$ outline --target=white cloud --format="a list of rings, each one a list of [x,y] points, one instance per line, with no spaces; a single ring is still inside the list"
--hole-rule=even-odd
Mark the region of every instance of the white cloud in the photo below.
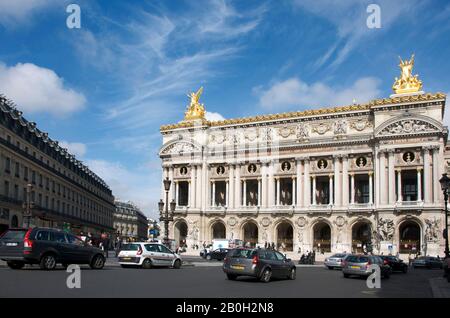
[[[57,115],[63,115],[74,112],[83,108],[86,101],[84,95],[72,89],[65,87],[64,80],[57,75],[53,70],[45,68],[29,63],[19,63],[14,66],[9,67],[0,63],[0,93],[4,94],[7,98],[11,99],[17,104],[19,109],[25,112],[45,112]]]
[[[0,0],[0,24],[5,26],[9,26],[18,23],[29,22],[32,15],[54,4],[58,3],[58,0]]]
[[[328,0],[316,1],[318,0],[294,0],[295,6],[325,19],[335,26],[337,33],[337,39],[315,63],[315,67],[320,67],[333,57],[332,68],[340,65],[358,45],[363,40],[387,31],[397,22],[403,19],[413,20],[413,12],[419,12],[421,3],[416,0],[403,0],[399,1],[383,0],[376,1],[376,4],[380,6],[381,12],[381,29],[369,29],[366,23],[368,15],[367,10],[368,5],[375,2],[372,0],[348,0],[344,1]]]
[[[153,218],[157,217],[157,202],[159,201],[161,193],[160,182],[156,180],[161,180],[161,169],[156,169],[157,164],[159,168],[161,163],[131,170],[127,168],[119,162],[112,162],[104,160],[87,160],[86,163],[88,167],[105,181],[111,189],[115,198],[125,201],[131,201],[137,205],[142,211]]]
[[[317,82],[312,84],[308,84],[297,78],[291,78],[284,81],[275,83],[268,89],[264,91],[261,87],[253,89],[259,97],[259,102],[262,107],[269,110],[274,110],[281,111],[289,109],[298,109],[303,106],[311,107],[328,106],[335,106],[351,104],[355,98],[357,103],[362,103],[377,97],[381,92],[379,88],[380,82],[378,79],[371,77],[367,77],[359,79],[349,87],[344,88],[340,87],[333,87],[321,82]]]
[[[215,112],[209,112],[207,110],[205,116],[206,120],[211,121],[222,121],[226,119],[219,113]]]
[[[59,146],[60,146],[67,149],[69,152],[79,158],[83,157],[86,153],[87,152],[87,148],[85,144],[76,142],[71,143],[66,141],[61,141],[59,142]]]

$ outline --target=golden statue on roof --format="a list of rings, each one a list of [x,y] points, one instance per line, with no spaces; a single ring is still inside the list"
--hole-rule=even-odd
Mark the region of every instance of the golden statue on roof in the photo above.
[[[403,61],[400,56],[400,62],[399,66],[401,69],[401,76],[399,80],[396,76],[394,83],[392,87],[396,94],[404,94],[417,92],[422,89],[422,82],[418,79],[418,75],[412,75],[412,69],[414,65],[414,53],[410,60]]]
[[[184,121],[194,120],[201,119],[205,119],[205,109],[203,104],[199,103],[199,100],[201,95],[203,91],[203,87],[199,87],[201,88],[196,92],[192,92],[186,95],[190,98],[190,103],[187,107],[187,109],[185,113]]]

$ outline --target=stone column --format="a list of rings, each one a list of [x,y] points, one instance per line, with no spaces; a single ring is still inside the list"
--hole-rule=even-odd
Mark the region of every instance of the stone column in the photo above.
[[[304,198],[303,203],[305,207],[307,207],[311,205],[311,190],[310,175],[309,171],[310,165],[309,159],[305,159],[304,162],[304,194]]]
[[[334,157],[334,198],[333,202],[335,206],[341,206],[342,198],[342,194],[341,196],[342,191],[342,187],[340,171],[340,156],[336,155],[332,157]]]
[[[234,178],[234,165],[230,165],[229,168],[229,175],[228,186],[227,203],[227,207],[232,208],[234,208],[234,185],[235,187]],[[229,193],[229,197],[228,195]]]
[[[196,204],[197,208],[202,208],[202,170],[200,166],[196,166],[196,194],[195,192],[196,198]]]
[[[178,181],[175,181],[175,198],[176,206],[180,205],[179,204],[179,185]]]
[[[168,194],[169,202],[171,202],[174,198],[175,200],[175,191],[174,174],[174,169],[172,165],[169,169],[169,180],[171,181],[171,185],[169,191],[169,196]]]
[[[271,161],[269,167],[268,166],[269,171],[268,186],[268,203],[269,207],[271,207],[275,205],[275,187],[274,172],[274,168],[273,161]]]
[[[247,185],[246,187],[247,183],[247,181],[245,178],[243,181],[243,197],[242,206],[247,206],[246,197],[247,199],[246,195]]]
[[[348,156],[344,154],[342,161],[343,166],[342,175],[342,194],[343,192],[342,199],[342,205],[344,206],[348,206],[349,202],[349,191],[348,178],[349,180],[348,171]]]
[[[228,207],[229,205],[229,181],[227,180],[225,181],[226,185],[226,191],[225,202],[225,206]]]
[[[422,200],[422,184],[421,171],[421,167],[417,168],[417,190],[418,188],[417,197],[417,201],[421,202]]]
[[[369,177],[369,204],[373,204],[373,186],[372,175],[373,173],[371,171],[368,173]]]
[[[392,206],[395,202],[395,155],[394,150],[390,149],[388,152],[388,203]]]
[[[296,174],[297,184],[296,201],[297,199],[296,205],[299,207],[303,207],[303,196],[304,188],[303,190],[304,184],[304,180],[302,180],[302,163],[300,159],[297,159],[296,162]]]
[[[440,188],[439,177],[440,179],[439,170],[440,172],[439,166],[439,162],[438,158],[439,152],[439,147],[432,147],[433,172],[433,202],[436,204],[440,202]]]
[[[201,195],[201,208],[204,212],[206,210],[209,200],[209,188],[208,171],[208,166],[205,160],[202,164],[201,175],[201,185],[199,191],[200,189]]]
[[[380,203],[380,173],[379,154],[379,150],[377,149],[375,149],[375,154],[374,158],[375,162],[375,204],[377,207]]]
[[[402,193],[401,176],[401,170],[399,169],[397,169],[397,201],[398,203],[402,202]]]
[[[264,208],[267,207],[267,201],[268,197],[267,188],[267,166],[265,162],[262,163],[261,174],[261,200],[259,201],[259,205]]]
[[[215,200],[216,196],[216,192],[215,181],[213,180],[211,181],[212,187],[212,193],[211,202],[211,206],[214,207],[216,206],[216,202]]]
[[[261,185],[262,181],[260,177],[258,180],[258,204],[256,205],[261,206],[261,195],[262,197],[261,190]]]
[[[196,166],[192,165],[191,164],[191,169],[190,174],[191,172],[191,178],[189,186],[189,194],[190,192],[189,199],[189,206],[194,208],[196,206],[195,197],[196,193],[195,189],[196,189],[195,185],[196,181],[196,171],[195,173]]]
[[[278,177],[276,177],[276,205],[279,206],[280,204],[280,178]]]
[[[354,173],[352,173],[350,174],[351,178],[351,203],[352,205],[355,204],[355,182]]]
[[[242,204],[240,203],[242,202],[241,197],[241,186],[240,169],[240,165],[238,164],[236,165],[235,176],[235,202],[234,207],[237,208],[241,207]]]
[[[333,193],[334,195],[333,191],[334,187],[333,186],[333,176],[331,173],[329,176],[329,204],[332,205],[333,205],[334,202],[333,197]]]
[[[385,151],[381,152],[380,153],[380,189],[381,199],[380,203],[383,205],[387,204],[387,194],[386,190],[387,186],[386,177],[386,158]]]
[[[292,205],[295,206],[296,204],[296,178],[294,175],[292,178]]]
[[[429,148],[425,146],[424,148],[423,146],[423,165],[424,185],[424,189],[423,194],[425,203],[430,203],[431,201],[432,188],[430,186],[432,183],[429,181],[432,180],[432,175],[430,174],[430,170],[431,166],[430,165],[430,161]]]
[[[187,207],[190,207],[190,205],[192,201],[191,197],[192,193],[191,184],[191,180],[188,180],[188,198]]]
[[[312,201],[313,199],[312,205],[316,205],[317,204],[316,199],[316,177],[314,174],[312,177]]]

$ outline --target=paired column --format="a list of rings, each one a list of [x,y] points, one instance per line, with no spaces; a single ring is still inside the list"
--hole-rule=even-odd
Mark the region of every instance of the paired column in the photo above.
[[[368,173],[369,177],[369,202],[367,203],[372,204],[373,204],[373,180],[372,182],[373,178],[372,175],[373,173],[371,171]]]
[[[439,147],[432,147],[433,172],[433,201],[436,205],[440,200],[440,193],[441,195],[439,179],[440,178],[439,171],[440,173],[439,164]]]
[[[261,172],[261,178],[262,176],[261,183],[261,197],[260,195],[261,200],[259,201],[259,205],[263,207],[267,207],[268,196],[267,185],[267,164],[264,162],[263,161]]]
[[[229,180],[225,181],[226,189],[225,204],[226,207],[230,206],[229,205],[229,181],[227,181]]]
[[[394,150],[390,149],[388,152],[388,201],[391,205],[395,203],[395,157],[394,159],[395,154]]]
[[[305,207],[307,207],[312,204],[311,203],[311,192],[310,173],[309,171],[310,167],[310,163],[309,159],[305,159],[304,162],[304,193],[303,191],[304,198],[303,202]],[[316,195],[312,196],[315,197],[315,196]],[[315,192],[315,187],[314,190]]]
[[[280,181],[279,177],[276,177],[276,205],[279,206],[280,204]]]
[[[260,206],[261,206],[261,197],[262,195],[261,190],[261,186],[262,182],[261,178],[258,178],[258,199],[257,203],[258,201],[257,205]]]
[[[246,198],[247,199],[246,195],[247,187],[247,181],[245,178],[243,181],[243,201],[241,205],[243,206],[247,206],[247,202]]]
[[[196,206],[196,202],[195,198],[196,194],[195,188],[196,190],[196,168],[198,168],[194,165],[191,165],[191,178],[189,186],[189,202],[188,206],[190,207],[194,207]]]
[[[179,204],[178,196],[179,192],[179,185],[178,181],[175,181],[175,198],[176,206],[180,205]]]
[[[234,197],[235,201],[234,207],[237,208],[241,206],[241,201],[242,203],[241,196],[241,186],[240,169],[240,165],[236,165],[235,174],[235,195]]]
[[[312,205],[316,205],[317,204],[316,199],[316,176],[313,175],[312,178]]]
[[[334,200],[333,199],[333,188],[334,190],[333,183],[333,176],[331,173],[329,176],[329,204],[332,205],[333,205]]]
[[[349,191],[348,178],[349,180],[348,171],[348,156],[344,154],[342,161],[342,166],[343,164],[342,171],[342,194],[343,192],[342,201],[342,205],[344,206],[348,206],[349,202]]]
[[[417,190],[418,188],[417,197],[417,201],[422,201],[422,184],[421,171],[421,167],[417,168]]]
[[[172,167],[170,167],[168,176],[170,181],[171,181],[171,185],[168,197],[169,197],[169,202],[171,202],[174,198],[175,200],[175,191],[174,174],[174,168]]]
[[[380,152],[380,199],[380,204],[385,205],[387,204],[387,195],[386,188],[387,190],[386,169],[386,158],[385,151],[381,151],[383,152]]]
[[[397,169],[397,202],[399,203],[403,201],[402,196],[402,190],[401,173],[401,169]]]
[[[304,179],[303,182],[301,178],[302,176],[302,168],[303,168],[301,160],[297,159],[296,162],[296,174],[297,180],[296,205],[300,207],[303,207],[304,203],[304,199],[303,195],[304,189],[303,190],[304,184]]]
[[[354,173],[349,174],[351,175],[351,199],[350,203],[353,205],[355,203],[354,199],[355,201],[355,180]]]
[[[342,202],[342,194],[341,196],[342,191],[342,187],[340,169],[340,156],[336,155],[334,157],[334,201],[332,195],[330,201],[332,205],[333,203],[337,206],[341,206]]]
[[[234,187],[235,185],[234,180],[234,176],[235,170],[234,165],[230,165],[229,168],[229,179],[227,185],[227,207],[234,208]]]
[[[295,206],[296,204],[296,177],[292,177],[292,205]]]
[[[430,157],[429,148],[424,146],[423,151],[423,166],[424,186],[424,192],[423,194],[425,203],[429,203],[431,202],[431,198],[432,190],[430,180],[434,179],[431,177],[430,168],[431,168],[430,161]]]
[[[268,168],[269,169],[268,186],[268,205],[271,207],[275,205],[275,188],[274,169],[274,164],[272,160]]]
[[[215,180],[211,181],[212,187],[211,202],[211,206],[214,207],[216,206],[216,202],[215,200],[216,196],[216,192],[215,181],[213,181]]]

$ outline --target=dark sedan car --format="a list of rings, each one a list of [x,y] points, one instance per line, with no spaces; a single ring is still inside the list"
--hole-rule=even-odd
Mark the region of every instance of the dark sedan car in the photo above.
[[[226,256],[230,249],[222,248],[220,248],[213,251],[207,252],[205,256],[206,259],[209,260],[217,260],[222,261]]]
[[[384,255],[380,256],[386,264],[387,264],[391,267],[392,271],[399,271],[405,273],[407,273],[408,269],[408,265],[403,262],[404,261],[398,258],[399,257],[391,256],[382,256]]]
[[[442,260],[436,257],[426,256],[421,256],[414,260],[412,263],[413,268],[419,268],[419,267],[431,269],[433,268],[437,268],[441,269],[443,268],[443,264]]]
[[[229,280],[234,280],[240,276],[250,276],[255,277],[261,281],[267,283],[273,278],[282,278],[294,280],[296,279],[296,268],[293,262],[282,254],[276,251],[263,249],[254,249],[241,248],[237,249],[234,249],[229,252],[224,260],[223,269]]]
[[[27,264],[39,264],[41,269],[50,270],[54,269],[57,263],[67,266],[70,264],[89,264],[92,269],[102,269],[105,263],[105,258],[102,250],[88,245],[73,235],[57,229],[47,228],[36,228],[24,229],[21,228],[17,229],[10,229],[0,237],[0,259],[7,262],[8,266],[13,269],[21,269]]]

